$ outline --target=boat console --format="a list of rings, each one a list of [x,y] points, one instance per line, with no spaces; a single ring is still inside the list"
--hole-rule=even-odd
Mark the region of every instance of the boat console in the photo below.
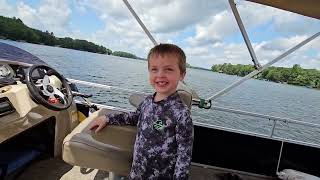
[[[47,70],[51,70],[51,73],[55,70],[43,65],[37,65],[28,67],[15,65],[1,64],[0,67],[0,74],[2,82],[7,82],[1,84],[0,91],[0,143],[6,141],[24,131],[52,117],[67,122],[74,122],[73,125],[68,125],[68,131],[71,131],[72,127],[76,127],[77,117],[72,117],[72,113],[70,112],[76,113],[75,103],[71,108],[73,101],[70,87],[64,79],[65,82],[61,82],[62,77],[58,78],[59,74],[55,72],[51,75],[46,74]],[[70,116],[62,115],[71,113]],[[59,112],[59,111],[66,110],[66,112]],[[69,121],[70,117],[74,120]],[[62,88],[66,86],[65,90]]]
[[[61,154],[61,146],[64,137],[72,131],[78,124],[78,118],[76,105],[73,100],[70,87],[63,77],[50,67],[43,65],[26,66],[21,64],[6,62],[1,61],[0,66],[0,158],[0,177],[15,171],[24,166],[34,159],[42,155],[51,156],[56,156]]]

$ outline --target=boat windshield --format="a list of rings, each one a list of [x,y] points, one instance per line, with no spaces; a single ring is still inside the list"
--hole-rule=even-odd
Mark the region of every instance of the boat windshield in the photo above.
[[[46,63],[37,57],[33,55],[28,52],[16,47],[3,43],[0,42],[0,61],[8,61],[16,63],[21,63],[33,65],[37,64],[37,65],[41,64],[43,65],[47,65]]]

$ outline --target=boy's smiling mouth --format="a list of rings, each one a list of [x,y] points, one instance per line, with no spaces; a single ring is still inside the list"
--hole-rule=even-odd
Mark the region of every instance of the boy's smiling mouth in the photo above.
[[[156,84],[161,87],[165,86],[169,83],[166,81],[157,81]]]

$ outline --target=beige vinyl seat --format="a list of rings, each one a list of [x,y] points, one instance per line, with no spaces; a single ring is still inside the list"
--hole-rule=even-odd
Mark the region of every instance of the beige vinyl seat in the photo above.
[[[108,171],[117,174],[126,176],[129,172],[131,165],[134,144],[136,132],[136,126],[116,126],[110,125],[106,128],[102,129],[102,131],[96,134],[89,129],[91,121],[97,117],[109,113],[118,113],[120,112],[104,109],[102,109],[92,114],[82,122],[64,139],[63,146],[63,160],[69,164],[82,167],[91,168]],[[187,104],[191,108],[192,98],[191,94],[183,90],[178,92],[183,102]],[[135,94],[130,96],[130,103],[136,107],[145,99],[142,95]]]
[[[106,128],[102,129],[100,133],[95,133],[90,130],[90,124],[92,120],[107,113],[120,113],[116,111],[104,109],[100,109],[100,110],[92,114],[78,125],[64,140],[63,143],[62,156],[64,161],[72,165],[77,166],[102,170],[113,172],[120,175],[127,175],[129,171],[131,163],[134,141],[135,140],[136,128],[135,126],[116,126],[110,125]]]

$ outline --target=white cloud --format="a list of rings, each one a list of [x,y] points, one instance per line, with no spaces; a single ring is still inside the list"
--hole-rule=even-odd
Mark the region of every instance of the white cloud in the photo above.
[[[206,17],[219,11],[222,9],[227,7],[225,2],[221,0],[215,2],[203,0],[199,1],[188,0],[186,1],[176,1],[163,0],[159,1],[129,1],[140,17],[158,42],[173,42],[172,37],[178,36],[180,32],[193,25],[201,21]],[[93,1],[83,0],[81,1],[76,1],[82,6],[94,10],[105,23],[105,28],[94,33],[89,39],[103,44],[114,49],[124,50],[134,52],[140,56],[145,57],[147,52],[152,46],[149,40],[122,1],[110,0],[95,0]],[[113,46],[108,46],[110,44]]]
[[[214,1],[201,0],[197,1],[190,0],[180,1],[161,0],[159,1],[145,1],[142,0],[138,1],[128,1],[131,5],[145,24],[152,32],[157,33],[165,33],[177,31],[180,31],[189,26],[203,20],[204,17],[207,17],[218,12],[221,9],[226,8],[226,2],[222,0]],[[99,15],[102,19],[109,18],[115,18],[119,21],[124,21],[129,18],[133,18],[128,10],[122,1],[112,0],[97,0],[91,1],[87,0],[83,0],[79,2],[82,5],[86,4],[86,6],[91,8],[95,10]]]
[[[248,51],[242,39],[235,41],[229,37],[238,37],[239,29],[227,1],[223,0],[212,1],[208,0],[201,0],[197,1],[191,0],[160,0],[156,1],[146,0],[129,0],[132,6],[158,42],[168,42],[180,44],[188,56],[188,61],[191,65],[209,68],[213,64],[221,63],[252,64]],[[9,6],[6,0],[0,0],[0,13],[15,11],[26,24],[33,27],[54,32],[58,36],[69,36],[88,40],[115,50],[119,50],[131,52],[141,57],[145,57],[152,44],[122,1],[116,0],[79,0],[70,2],[66,0],[46,0],[36,7],[32,7],[24,2],[17,3],[17,7]],[[320,28],[318,21],[273,8],[248,2],[240,1],[237,5],[240,15],[249,33],[250,39],[254,39],[252,42],[259,61],[264,64],[298,43],[312,33]],[[103,24],[103,28],[86,35],[79,26],[75,29],[70,29],[71,4],[79,12],[86,12],[91,11],[100,18]],[[303,58],[302,66],[309,67],[313,66],[320,68],[319,61],[320,54],[312,55],[305,49],[310,48],[317,52],[320,48],[320,41],[317,41],[289,56],[281,63],[276,64],[288,66]],[[272,32],[271,36],[261,37],[257,36],[255,31]],[[270,29],[263,29],[265,27]]]
[[[90,9],[94,10],[98,14],[101,19],[106,20],[110,19],[125,20],[129,18],[131,18],[129,12],[126,8],[123,2],[118,0],[79,0],[75,2],[83,9]]]
[[[309,52],[318,52],[320,48],[320,39],[318,38],[299,49],[286,57],[281,62],[277,63],[276,62],[276,66],[283,66],[290,67],[295,64],[299,64],[303,67],[305,68],[309,68],[313,69],[315,68],[320,69],[320,58],[319,54]],[[295,38],[291,38],[295,45],[298,43],[296,39],[300,39],[298,38],[300,37],[293,37]],[[303,36],[302,37],[299,38],[302,39],[303,40],[307,37]]]
[[[146,38],[145,34],[138,30],[137,31],[138,27],[128,30],[127,26],[118,22],[113,22],[115,23],[109,24],[102,30],[98,31],[91,35],[92,36],[88,39],[94,42],[96,42],[100,44],[104,44],[106,47],[110,47],[113,50],[118,50],[130,52],[135,54],[141,57],[145,57],[146,52],[152,45],[150,41]],[[135,27],[134,22],[126,22],[132,24],[132,27]]]
[[[209,68],[214,64],[232,63],[233,64],[250,64],[251,62],[249,57],[250,57],[246,49],[246,47],[243,43],[239,44],[231,43],[217,43],[219,44],[209,45],[205,46],[201,48],[200,47],[196,48],[192,47],[185,48],[187,55],[187,61],[192,65],[208,68]],[[191,53],[188,52],[191,51]]]
[[[201,45],[210,44],[221,41],[223,37],[235,32],[237,27],[234,25],[237,25],[233,23],[233,18],[228,11],[225,10],[209,18],[209,20],[204,23],[198,24],[196,27],[196,33],[195,37],[188,38],[187,40],[191,45],[196,46]]]
[[[188,39],[188,42],[194,45],[203,45],[207,43],[212,43],[223,40],[226,37],[239,32],[239,28],[238,27],[234,16],[230,8],[219,12],[207,18],[209,20],[203,22],[196,25],[196,36]],[[255,6],[251,3],[243,2],[237,5],[238,10],[243,21],[243,23],[247,29],[256,27],[262,24],[264,24],[271,20],[276,14],[274,9],[259,5]]]
[[[298,44],[307,38],[306,34],[305,36],[295,36],[287,38],[279,38],[271,41],[265,42],[263,42],[256,46],[256,52],[259,59],[265,64],[265,62],[269,61],[280,55]],[[316,55],[310,54],[310,51],[317,52],[318,52],[320,45],[320,41],[319,39],[315,39],[315,40],[307,44],[291,54],[286,57],[278,63],[276,63],[276,65],[285,66],[291,66],[294,64],[300,64],[305,67],[310,68],[315,68],[316,67],[320,69],[319,62],[316,62],[320,60]]]
[[[247,49],[244,43],[219,43],[219,45],[213,46],[210,45],[202,47],[195,47],[197,48],[189,47],[184,49],[187,51],[188,62],[192,65],[198,65],[202,67],[210,68],[214,64],[232,63],[233,64],[253,64],[250,57]],[[257,57],[259,61],[262,65],[272,60],[291,48],[299,43],[307,37],[305,36],[295,36],[287,38],[279,38],[272,40],[253,44]],[[291,67],[295,64],[299,64],[305,68],[316,68],[320,69],[320,53],[314,55],[310,55],[310,51],[318,52],[320,43],[319,39],[308,44],[289,55],[278,62],[273,66],[278,66]]]
[[[71,10],[69,7],[69,4],[67,0],[45,0],[40,6],[37,11],[38,12],[38,16],[40,20],[43,24],[45,29],[46,27],[51,33],[51,31],[56,33],[54,34],[62,35],[69,31],[69,24],[70,20]]]
[[[8,4],[6,0],[0,0],[0,15],[1,15],[5,16],[10,17],[14,16],[13,9],[13,7]]]
[[[307,17],[293,13],[288,12],[284,12],[282,13],[281,14],[282,18],[274,18],[274,23],[275,29],[279,32],[283,34],[288,33],[292,33],[301,35],[302,34],[308,34],[315,33],[315,31],[313,30],[320,29],[320,23],[316,20],[312,18]]]
[[[130,14],[129,10],[126,9],[126,7],[122,1],[114,0],[107,0],[109,1],[101,0],[90,1],[88,0],[80,0],[82,1],[77,1],[81,7],[87,10],[93,10],[103,22],[105,24],[103,29],[98,30],[95,32],[89,35],[85,39],[101,44],[113,50],[117,50],[130,52],[137,55],[144,58],[147,51],[153,44],[148,40],[141,28]]]
[[[153,32],[160,33],[166,33],[171,32],[180,31],[190,26],[203,21],[205,17],[209,17],[214,14],[226,8],[226,2],[222,0],[211,1],[203,0],[196,1],[192,0],[176,1],[169,1],[165,0],[163,1],[158,1],[152,4],[143,5],[144,1],[132,1],[133,6],[137,8],[138,13],[141,14],[141,18],[143,19]]]
[[[64,36],[71,33],[73,32],[69,28],[69,24],[70,20],[71,10],[69,7],[68,0],[46,0],[41,3],[38,7],[32,7],[24,2],[22,1],[18,2],[15,7],[9,6],[5,0],[0,0],[0,13],[5,16],[10,16],[8,17],[14,16],[21,19],[27,26],[45,31],[46,30],[53,32],[57,35]]]
[[[195,56],[209,54],[209,51],[207,47],[198,47],[188,48],[188,47],[184,49],[187,53],[187,54],[191,56]]]
[[[230,9],[226,9],[210,17],[208,21],[203,21],[196,25],[196,34],[192,37],[185,39],[190,45],[185,49],[190,52],[189,54],[189,60],[191,65],[199,66],[209,68],[214,64],[228,63],[237,64],[252,64],[248,51],[244,43],[239,43],[225,42],[224,38],[235,34],[240,31],[236,24],[235,19]],[[252,44],[254,48],[260,63],[264,64],[268,62],[294,46],[309,36],[308,34],[316,29],[314,25],[309,29],[302,24],[316,24],[316,21],[312,19],[304,17],[300,17],[292,13],[260,5],[256,5],[246,2],[240,2],[237,6],[244,24],[248,32],[250,30],[261,26],[262,25],[269,24],[275,29],[274,34],[278,33],[285,36],[281,38],[273,37],[264,41],[258,40]],[[319,41],[317,41],[307,45],[300,50],[289,56],[274,65],[281,66],[291,66],[294,64],[301,64],[302,66],[307,68],[316,67],[320,70],[319,56],[315,57],[308,54],[307,49],[312,49],[315,51],[319,51],[320,47]],[[288,28],[280,28],[280,27],[289,25],[289,22],[294,24]],[[309,30],[301,31],[302,27]],[[249,38],[253,36],[253,35],[249,33]],[[259,37],[256,39],[264,39]],[[286,19],[291,19],[287,22]],[[265,29],[259,29],[262,31]],[[308,21],[303,20],[308,19]]]
[[[271,41],[266,42],[262,42],[261,44],[262,45],[258,47],[258,51],[262,49],[265,50],[286,50],[296,45],[307,38],[307,36],[292,36],[294,37],[284,38],[278,38]]]
[[[85,2],[81,0],[77,0],[76,3],[74,3],[75,8],[81,12],[83,13],[87,12],[88,8],[87,10],[87,6]]]
[[[23,2],[19,2],[17,5],[16,9],[17,11],[15,12],[17,12],[16,16],[21,19],[24,23],[25,24],[30,27],[37,28],[43,29],[41,28],[43,28],[42,24],[39,19],[39,17],[36,10],[32,8],[28,5]]]

